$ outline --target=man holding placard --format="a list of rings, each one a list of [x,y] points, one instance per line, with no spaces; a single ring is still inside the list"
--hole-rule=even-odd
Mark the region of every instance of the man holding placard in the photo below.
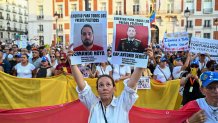
[[[74,51],[87,51],[85,50],[89,51],[92,51],[103,50],[103,47],[99,46],[94,44],[94,34],[92,26],[88,24],[86,24],[82,27],[81,32],[81,39],[83,44],[75,48],[74,47]]]
[[[134,26],[129,26],[127,30],[127,34],[128,38],[121,39],[119,43],[119,45],[117,51],[133,52],[137,52],[142,53],[144,51],[140,40],[136,39],[135,38],[136,34],[136,30]]]

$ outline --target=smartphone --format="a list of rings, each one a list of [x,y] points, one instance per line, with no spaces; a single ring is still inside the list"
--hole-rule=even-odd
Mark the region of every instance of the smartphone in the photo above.
[[[194,76],[198,75],[197,74],[197,68],[191,68],[191,74]]]

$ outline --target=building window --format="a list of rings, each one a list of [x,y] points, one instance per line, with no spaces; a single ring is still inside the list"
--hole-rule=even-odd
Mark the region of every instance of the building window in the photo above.
[[[189,20],[187,24],[188,26],[186,27],[190,28],[193,28],[192,20]]]
[[[62,31],[63,31],[63,25],[61,24],[59,24],[59,29],[57,30]]]
[[[43,25],[39,25],[39,31],[43,31]]]
[[[174,5],[172,1],[168,0],[167,7],[167,13],[173,13],[174,7]]]
[[[0,38],[3,38],[3,32],[0,32]]]
[[[75,4],[71,4],[71,11],[77,11],[77,5]]]
[[[204,2],[212,2],[212,0],[204,0]]]
[[[101,5],[101,9],[100,7],[101,11],[106,11],[107,10],[106,7],[106,2],[102,2]]]
[[[91,11],[91,2],[89,1],[88,7],[88,11]]]
[[[44,45],[44,36],[39,36],[39,41],[40,45]]]
[[[16,16],[17,15],[13,14],[13,21],[17,22],[16,21]]]
[[[209,20],[204,20],[204,27],[211,27],[211,21]]]
[[[7,13],[7,20],[10,20],[10,15],[11,14]]]
[[[63,6],[62,5],[58,5],[58,13],[60,16],[58,17],[63,18]]]
[[[39,15],[43,15],[43,5],[39,5],[38,7],[38,11]]]
[[[116,15],[121,15],[122,14],[121,7],[122,9],[121,5],[121,2],[116,2]]]
[[[4,22],[0,21],[0,29],[4,28],[3,27],[3,23]]]
[[[133,14],[139,14],[139,0],[134,0],[133,10]]]
[[[195,1],[191,0],[186,0],[186,3],[193,3]]]
[[[210,39],[210,33],[204,33],[204,38],[206,38]]]
[[[22,29],[22,25],[21,23],[19,29],[20,27],[20,32]]]

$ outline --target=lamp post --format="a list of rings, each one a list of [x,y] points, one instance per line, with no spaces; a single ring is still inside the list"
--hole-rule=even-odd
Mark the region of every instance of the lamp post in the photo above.
[[[186,19],[186,31],[187,33],[188,23],[188,19],[190,15],[190,10],[188,8],[188,6],[184,12],[184,15]]]
[[[216,34],[217,36],[217,30],[218,22],[218,18],[216,18],[214,22],[214,23],[216,26],[216,28],[215,39],[217,39]]]
[[[59,15],[59,13],[58,15],[56,11],[54,15],[56,22],[56,40],[58,45],[59,45],[58,38],[58,34],[57,23]]]
[[[8,37],[8,42],[6,43],[10,42],[10,22],[8,20],[7,25]]]

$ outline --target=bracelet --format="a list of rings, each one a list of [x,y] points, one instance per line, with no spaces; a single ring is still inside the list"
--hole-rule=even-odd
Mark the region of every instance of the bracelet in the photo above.
[[[189,123],[189,121],[190,120],[186,119],[186,123]]]

